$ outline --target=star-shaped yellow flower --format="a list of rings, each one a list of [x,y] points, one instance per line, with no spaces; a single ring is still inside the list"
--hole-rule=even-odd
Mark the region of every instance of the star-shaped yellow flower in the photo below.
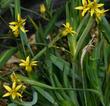
[[[44,14],[46,12],[46,8],[44,4],[40,4],[40,10],[39,10],[41,14]]]
[[[89,1],[85,0],[82,0],[82,5],[84,6],[79,6],[74,9],[82,10],[82,16],[84,16],[86,12],[90,9],[88,5],[89,2],[90,4],[90,1],[88,0]]]
[[[19,65],[23,67],[25,67],[25,69],[27,72],[31,72],[32,70],[33,65],[34,66],[37,66],[37,62],[39,61],[34,61],[30,60],[30,59],[29,55],[26,59],[26,60],[21,59],[21,61],[20,59],[21,63]]]
[[[96,20],[98,19],[99,21],[103,15],[104,16],[104,13],[106,12],[106,10],[103,9],[104,4],[101,3],[97,3],[97,0],[93,0],[92,2],[91,0],[82,0],[82,4],[83,6],[78,6],[78,7],[76,7],[75,9],[82,10],[82,16],[84,16],[87,12],[90,13],[90,16],[93,16],[94,14],[95,18],[96,18]],[[108,10],[107,11],[108,11]]]
[[[99,5],[96,0],[92,1],[94,2],[89,2],[91,3],[87,6],[91,9],[89,11],[91,16],[93,16],[93,14],[102,13],[101,8],[105,5],[101,3]]]
[[[22,86],[21,90],[23,91],[27,88],[26,87],[16,75],[14,71],[10,76],[11,77],[11,81],[14,82],[19,83],[17,84],[22,84]]]
[[[19,29],[20,30],[24,32],[26,32],[28,31],[24,29],[24,27],[26,23],[26,21],[25,23],[26,19],[22,19],[20,15],[18,13],[17,21],[10,22],[9,25],[10,28],[15,36],[16,37],[18,37],[19,33]]]
[[[103,9],[101,10],[99,11],[101,12],[96,13],[96,20],[98,23],[100,19],[101,21],[101,17],[105,15],[105,13],[109,10],[105,10]]]
[[[18,92],[22,87],[22,84],[18,85],[16,85],[16,82],[13,82],[12,87],[11,89],[8,85],[4,84],[3,86],[8,92],[3,95],[3,97],[11,96],[13,100],[14,99],[17,97],[22,97],[22,94]]]
[[[69,34],[76,34],[76,33],[71,26],[69,22],[66,22],[66,24],[63,24],[64,28],[62,32],[62,36],[65,36]]]

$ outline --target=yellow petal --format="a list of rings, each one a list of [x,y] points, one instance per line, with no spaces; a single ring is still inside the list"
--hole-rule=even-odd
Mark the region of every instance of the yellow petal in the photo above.
[[[6,97],[11,95],[9,92],[7,93],[6,93],[1,97]]]
[[[22,95],[21,94],[17,92],[17,96],[22,97]]]
[[[82,4],[85,5],[85,0],[82,0]]]
[[[74,31],[70,31],[74,34],[78,34]]]
[[[12,99],[14,100],[16,97],[16,93],[12,93]]]
[[[37,66],[37,62],[31,62],[31,64],[29,65],[33,66]]]
[[[15,26],[11,26],[10,24],[9,28],[10,26],[10,30],[11,28],[13,32],[14,31],[18,30],[18,26],[17,25]]]
[[[82,14],[82,16],[84,16],[86,12],[87,11],[83,11]]]
[[[24,63],[21,63],[18,65],[23,67],[27,65]]]
[[[83,6],[77,6],[79,7],[75,7],[75,9],[82,10],[83,10]]]
[[[23,26],[21,26],[20,29],[22,32],[25,32],[25,30]]]
[[[88,10],[89,9],[84,9],[82,12],[82,16],[84,16]]]
[[[92,0],[87,0],[90,5],[91,1]]]
[[[33,66],[37,66],[37,64],[30,64]]]
[[[6,90],[10,92],[12,89],[8,86],[4,84],[3,86]]]
[[[87,1],[86,0],[82,0],[83,7],[85,5],[87,5]]]
[[[14,29],[15,27],[16,26],[9,25],[10,29]]]
[[[21,22],[24,23],[25,23],[26,19],[22,19]]]
[[[38,61],[32,61],[31,64],[36,64],[37,66]]]
[[[13,90],[15,90],[16,86],[16,82],[13,82],[12,87]]]
[[[103,4],[97,4],[97,7],[101,7],[105,5]]]
[[[103,12],[99,9],[95,9],[95,13],[101,13]]]
[[[30,63],[30,59],[29,55],[26,59],[26,63],[29,64]]]
[[[16,22],[11,22],[8,24],[12,25],[16,25],[18,23]]]
[[[18,85],[15,89],[17,92],[22,86],[22,84]]]
[[[26,61],[22,59],[19,61],[25,63]]]

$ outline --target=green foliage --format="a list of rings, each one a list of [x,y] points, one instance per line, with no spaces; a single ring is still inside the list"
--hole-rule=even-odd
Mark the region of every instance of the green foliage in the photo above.
[[[34,11],[21,6],[21,0],[0,0],[0,14],[3,14],[9,7],[13,18],[11,21],[16,21],[19,13],[20,17],[24,16],[23,11],[30,12],[35,15],[39,16],[39,20],[34,18],[30,16],[26,16],[26,23],[29,23],[34,30],[33,35],[29,35],[28,32],[24,32],[19,29],[19,36],[16,38],[10,28],[5,37],[0,36],[0,38],[8,41],[8,37],[12,39],[16,42],[16,46],[4,45],[9,47],[1,53],[0,58],[0,69],[2,69],[0,77],[0,83],[5,82],[10,85],[13,83],[9,80],[10,78],[10,74],[13,71],[16,72],[17,77],[21,82],[19,83],[25,84],[26,88],[22,94],[24,98],[17,98],[16,100],[12,100],[12,98],[7,98],[7,105],[10,106],[34,106],[32,105],[39,106],[110,106],[110,83],[109,85],[110,79],[110,25],[108,21],[104,15],[99,21],[96,21],[95,15],[91,16],[89,12],[82,18],[80,11],[75,9],[76,6],[82,5],[82,0],[68,0],[63,3],[63,5],[54,8],[53,0],[47,0],[44,2],[46,7],[46,14],[41,14],[39,10]],[[38,61],[37,66],[32,67],[32,72],[26,72],[25,67],[20,67],[19,63],[20,63],[19,59],[23,59],[25,60],[28,55],[32,59],[28,61]],[[4,71],[6,71],[7,67],[5,66],[8,60],[10,60],[13,55],[19,60],[15,63],[8,64],[13,66],[13,70],[8,67],[8,73]],[[71,28],[68,30],[73,30],[77,33],[75,34],[69,32],[65,37],[62,33],[65,30],[66,22],[70,23]],[[4,94],[4,89],[0,86],[0,95]],[[26,66],[31,64],[25,63]],[[36,4],[39,2],[36,0]],[[31,43],[31,37],[33,38]],[[0,98],[4,100],[1,96]],[[102,0],[99,1],[102,2]]]
[[[10,48],[10,49],[3,52],[0,57],[0,69],[3,68],[3,67],[7,61],[8,61],[10,57],[14,55],[17,51],[17,48]]]

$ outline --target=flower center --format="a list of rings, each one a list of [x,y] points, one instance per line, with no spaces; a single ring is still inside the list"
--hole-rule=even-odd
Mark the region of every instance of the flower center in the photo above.
[[[97,7],[97,3],[96,2],[92,2],[90,5],[90,8],[95,10]]]
[[[72,27],[69,27],[65,30],[69,33],[72,31]]]
[[[16,95],[16,93],[15,89],[12,89],[10,93],[13,95]]]

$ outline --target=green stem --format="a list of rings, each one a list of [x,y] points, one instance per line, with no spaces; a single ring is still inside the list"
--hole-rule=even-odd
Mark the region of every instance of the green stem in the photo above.
[[[61,36],[60,32],[48,45],[48,46],[43,48],[40,52],[35,55],[32,60],[35,60],[41,56],[46,52],[48,48],[51,48],[54,44],[56,42],[61,38],[60,34]]]
[[[23,49],[23,52],[26,58],[26,52],[24,44],[24,41],[20,30],[20,37]],[[20,49],[20,48],[19,47],[19,49]]]
[[[24,42],[26,42],[26,44],[32,56],[34,56],[34,54],[32,50],[28,41],[28,39],[26,33],[23,33],[24,37]]]
[[[21,14],[20,7],[20,0],[15,0],[15,19],[17,19],[19,13],[20,14]]]
[[[17,75],[17,79],[18,78],[22,81],[27,84],[29,84],[36,87],[36,86],[39,87],[46,89],[44,88],[48,89],[55,90],[68,90],[81,91],[85,91],[92,92],[96,94],[101,95],[99,91],[97,90],[91,89],[87,89],[73,88],[65,88],[59,87],[55,87],[42,83],[39,82],[28,78],[18,74],[15,75]]]
[[[85,106],[87,106],[87,99],[85,89],[86,89],[85,84],[84,76],[84,72],[82,68],[82,82],[83,86],[84,94]]]

